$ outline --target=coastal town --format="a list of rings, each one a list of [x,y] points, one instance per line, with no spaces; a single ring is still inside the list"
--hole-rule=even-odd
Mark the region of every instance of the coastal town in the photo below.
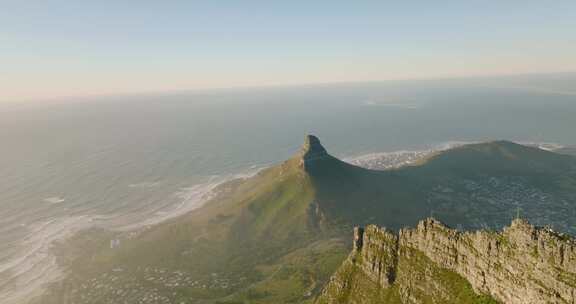
[[[509,224],[510,220],[516,217],[521,217],[526,219],[538,226],[548,226],[556,230],[572,234],[576,233],[576,227],[570,224],[570,220],[576,216],[576,212],[569,202],[574,198],[561,197],[549,193],[530,184],[524,177],[483,177],[475,180],[467,179],[456,180],[450,185],[438,185],[428,193],[427,202],[433,215],[440,217],[451,214],[454,210],[462,214],[470,214],[474,216],[466,219],[467,225],[452,222],[453,226],[468,229],[486,229],[497,230]]]
[[[192,303],[186,296],[190,291],[215,290],[227,290],[243,284],[246,279],[241,277],[233,280],[216,273],[211,274],[205,279],[195,279],[185,271],[150,267],[139,267],[134,271],[127,270],[122,268],[116,268],[99,276],[86,281],[70,290],[70,296],[77,297],[84,303],[100,303],[112,300],[117,303],[160,304],[185,304]]]

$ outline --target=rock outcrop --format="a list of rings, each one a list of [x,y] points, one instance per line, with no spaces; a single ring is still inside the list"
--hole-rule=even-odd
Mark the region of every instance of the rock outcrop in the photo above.
[[[359,268],[374,282],[378,282],[381,287],[389,287],[394,281],[397,261],[398,245],[398,237],[386,229],[381,229],[373,225],[365,228],[355,228],[355,244],[353,249],[357,254],[357,258],[363,262],[358,264]]]
[[[576,243],[573,238],[542,227],[534,227],[524,220],[516,219],[501,232],[486,231],[462,232],[449,228],[435,219],[430,218],[420,222],[416,228],[401,229],[398,234],[375,226],[355,229],[352,253],[329,282],[318,299],[317,303],[485,303],[497,302],[515,304],[538,303],[576,303]]]
[[[310,168],[316,161],[326,158],[328,154],[325,148],[321,145],[320,140],[316,136],[312,135],[307,135],[304,144],[301,149],[299,153],[301,160],[300,166],[304,168],[305,170]]]

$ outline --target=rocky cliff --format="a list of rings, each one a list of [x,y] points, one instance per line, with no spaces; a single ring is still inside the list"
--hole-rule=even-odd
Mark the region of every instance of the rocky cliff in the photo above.
[[[328,154],[324,147],[321,145],[320,141],[316,136],[312,135],[306,135],[304,144],[299,152],[299,156],[301,157],[301,161],[300,166],[305,169],[309,169],[313,164],[314,162],[328,157]]]
[[[402,229],[396,234],[388,230],[374,226],[355,229],[353,251],[327,285],[318,299],[317,303],[517,303],[576,303],[576,243],[572,238],[546,228],[536,227],[521,219],[515,220],[501,232],[484,231],[460,232],[449,228],[435,219],[430,218],[419,222],[416,228]]]

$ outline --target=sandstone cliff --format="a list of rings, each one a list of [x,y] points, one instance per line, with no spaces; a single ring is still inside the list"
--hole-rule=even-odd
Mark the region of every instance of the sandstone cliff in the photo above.
[[[517,219],[501,232],[484,231],[470,232],[460,232],[449,228],[432,218],[421,221],[416,228],[400,230],[398,234],[372,225],[365,228],[355,228],[353,251],[327,285],[316,303],[519,303],[576,303],[576,243],[572,238],[545,228],[535,227],[523,220]]]

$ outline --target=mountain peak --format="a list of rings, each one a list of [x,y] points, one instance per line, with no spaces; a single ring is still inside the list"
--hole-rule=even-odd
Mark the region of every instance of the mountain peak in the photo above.
[[[306,135],[304,143],[300,151],[299,155],[301,158],[301,165],[306,168],[313,162],[324,158],[328,156],[326,149],[322,145],[317,137],[313,135]]]
[[[327,153],[324,147],[322,146],[318,137],[308,134],[310,135],[306,135],[304,143],[301,150],[305,155],[305,153],[320,154],[325,154]]]

